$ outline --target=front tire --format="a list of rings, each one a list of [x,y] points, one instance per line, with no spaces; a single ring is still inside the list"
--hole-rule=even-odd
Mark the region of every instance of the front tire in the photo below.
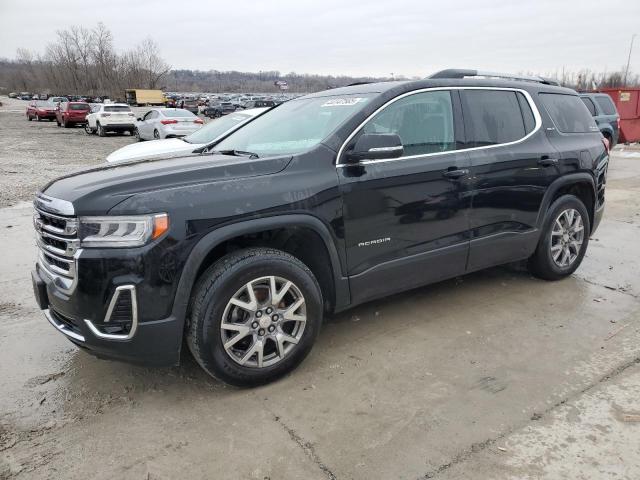
[[[584,257],[588,244],[591,225],[588,212],[583,202],[574,195],[563,195],[554,201],[547,213],[538,245],[535,252],[528,262],[529,269],[535,276],[547,280],[558,280],[572,274],[580,265]]]
[[[88,122],[84,125],[84,129],[87,134],[91,135],[95,133],[93,129],[90,126]]]
[[[205,271],[195,286],[190,305],[190,321],[186,336],[191,353],[205,371],[215,378],[236,386],[256,386],[276,380],[294,369],[309,353],[319,333],[323,311],[322,295],[317,281],[308,267],[295,257],[279,250],[264,248],[248,248],[226,255]]]
[[[161,138],[159,133],[157,129],[154,129],[153,135],[154,137],[154,139],[159,139]]]

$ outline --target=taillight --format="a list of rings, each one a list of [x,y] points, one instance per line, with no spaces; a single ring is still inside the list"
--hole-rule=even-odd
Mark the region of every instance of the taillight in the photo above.
[[[203,124],[204,123],[202,119],[195,119],[193,123],[199,124]]]
[[[618,116],[617,121],[617,126],[619,130],[620,128],[621,120]]]
[[[610,150],[610,144],[609,140],[605,137],[602,137],[602,141],[604,145],[607,152],[608,154]]]
[[[178,121],[174,119],[169,119],[171,120],[161,120],[161,123],[164,125],[173,124],[177,124],[178,122]]]

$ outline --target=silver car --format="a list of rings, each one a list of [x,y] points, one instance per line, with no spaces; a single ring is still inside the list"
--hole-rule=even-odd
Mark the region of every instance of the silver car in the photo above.
[[[201,128],[204,122],[199,118],[188,110],[171,108],[157,108],[149,110],[143,117],[137,119],[135,134],[139,141],[156,139],[175,138],[183,137],[192,133]]]

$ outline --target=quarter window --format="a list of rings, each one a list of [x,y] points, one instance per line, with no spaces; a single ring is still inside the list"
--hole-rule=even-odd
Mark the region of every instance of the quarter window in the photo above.
[[[467,147],[478,147],[512,142],[521,139],[534,128],[535,122],[529,106],[525,99],[519,100],[517,92],[496,90],[462,90]]]
[[[541,93],[540,97],[545,108],[549,114],[558,130],[563,133],[580,133],[597,132],[598,128],[593,118],[589,113],[587,108],[577,95],[560,94],[550,93]]]
[[[581,99],[589,111],[592,116],[596,116],[596,110],[595,106],[593,102],[590,98],[585,97],[581,97]]]
[[[399,135],[404,148],[404,156],[411,156],[442,152],[455,149],[454,123],[453,118],[451,94],[447,91],[430,91],[407,96],[393,103],[374,116],[363,128],[363,133],[393,133]]]

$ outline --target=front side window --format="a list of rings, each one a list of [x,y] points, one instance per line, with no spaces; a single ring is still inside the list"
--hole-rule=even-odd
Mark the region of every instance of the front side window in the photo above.
[[[595,99],[605,115],[616,115],[617,113],[615,106],[609,96],[596,96]]]
[[[455,149],[455,137],[451,95],[449,91],[431,91],[411,95],[403,98],[391,104],[374,116],[363,128],[363,133],[371,134],[380,133],[390,133],[397,134],[401,139],[404,150],[404,156],[411,156],[442,152]]]
[[[559,132],[566,133],[586,133],[600,131],[586,106],[577,95],[560,94],[550,93],[541,93],[540,97],[545,108],[552,119]]]
[[[526,125],[517,92],[500,90],[477,90],[466,90],[462,91],[465,127],[468,147],[477,147],[508,143],[521,139],[527,134],[527,130],[531,129],[530,120],[532,114],[529,107],[528,120]]]
[[[353,94],[349,95],[302,98],[288,102],[267,112],[232,134],[217,145],[216,150],[223,151],[235,150],[255,153],[259,156],[290,155],[306,151],[314,147],[324,140],[349,118],[362,109],[368,102],[371,94]]]

